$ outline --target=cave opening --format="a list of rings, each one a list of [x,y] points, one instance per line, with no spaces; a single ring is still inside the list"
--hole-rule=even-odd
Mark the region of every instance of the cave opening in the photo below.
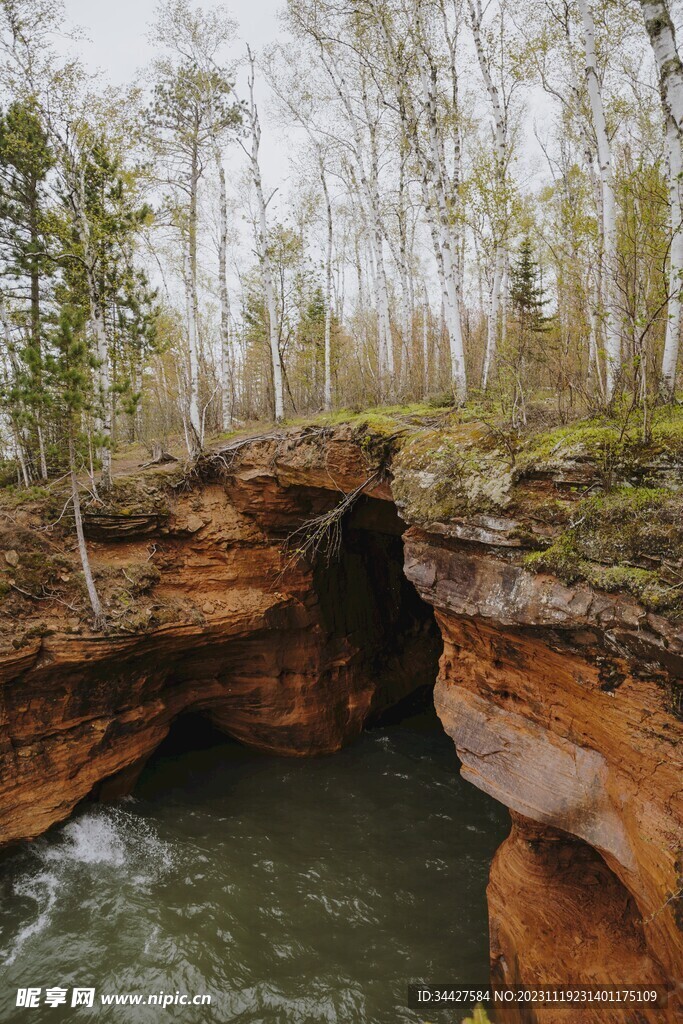
[[[308,683],[327,695],[331,675],[342,670],[346,675],[343,685],[371,691],[372,696],[362,715],[363,732],[420,717],[420,728],[442,731],[433,706],[433,692],[443,645],[431,605],[423,601],[403,570],[403,524],[393,503],[362,496],[343,520],[340,547],[333,553],[320,552],[311,573],[316,618],[315,643],[318,632],[326,637],[323,654],[320,659],[321,677]],[[181,710],[171,721],[168,733],[151,755],[146,764],[222,746],[230,757],[228,743],[249,746],[258,755],[259,743],[248,743],[235,726],[235,719],[246,712],[241,698],[234,707],[216,706],[201,701]],[[241,673],[249,673],[252,664],[259,666],[262,657],[261,638],[231,641],[232,655],[225,653],[226,668],[223,683],[229,688],[235,663]],[[296,646],[288,657],[288,670],[297,669],[296,659],[305,660],[307,651]],[[217,674],[223,654],[203,656]],[[280,641],[286,648],[289,641],[285,630]],[[290,708],[285,702],[280,710],[285,717]],[[180,665],[175,670],[186,677],[188,672]],[[258,699],[249,695],[246,704]],[[259,735],[268,740],[267,730]]]
[[[219,745],[232,744],[237,746],[238,742],[216,726],[207,715],[191,710],[178,715],[172,722],[167,735],[154,752],[151,759],[159,759],[179,757],[193,751],[209,750]]]
[[[396,722],[433,707],[433,693],[443,644],[432,606],[424,602],[404,572],[403,534],[406,528],[393,503],[363,496],[344,519],[339,557],[319,558],[314,571],[314,585],[324,624],[334,634],[345,638],[362,654],[365,672],[376,684],[373,706],[365,724],[369,728]]]
[[[485,978],[488,972],[488,924],[485,893],[491,857],[509,828],[506,811],[459,777],[456,750],[435,714],[432,693],[443,643],[431,607],[423,602],[403,571],[403,525],[392,504],[362,497],[344,522],[340,558],[319,561],[310,574],[310,603],[296,616],[274,618],[270,631],[214,643],[177,658],[163,692],[174,712],[166,736],[151,754],[99,784],[92,793],[101,803],[84,805],[49,837],[46,851],[60,891],[60,904],[80,925],[70,945],[79,962],[87,962],[96,983],[116,972],[132,977],[141,949],[160,977],[195,978],[197,990],[228,993],[230,1014],[297,1019],[368,1021],[405,1018],[406,980],[423,976]],[[301,693],[336,697],[335,682],[351,687],[348,706],[342,700],[333,715],[354,727],[333,757],[275,757],[270,726],[257,734],[265,749],[243,741],[234,721],[252,726],[263,694],[281,686],[283,699],[268,710],[287,719]],[[26,970],[57,948],[67,923],[58,913]],[[301,731],[315,728],[319,704],[296,722]],[[79,914],[84,884],[92,894],[86,922]],[[159,700],[153,705],[164,729],[171,714]],[[306,671],[289,682],[300,661],[307,661]],[[240,689],[230,704],[230,684]]]

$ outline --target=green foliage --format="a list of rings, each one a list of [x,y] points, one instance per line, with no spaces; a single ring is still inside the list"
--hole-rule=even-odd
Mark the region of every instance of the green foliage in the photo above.
[[[229,76],[216,67],[201,68],[194,59],[186,57],[177,66],[168,61],[160,62],[151,105],[148,111],[149,124],[161,145],[181,150],[198,160],[204,148],[229,129],[238,127],[242,120],[241,106],[233,101],[231,96],[233,83]]]
[[[604,416],[531,435],[524,444],[519,459],[520,467],[529,472],[539,471],[551,474],[565,469],[571,464],[581,464],[592,467],[603,486],[610,487],[624,481],[650,485],[669,480],[674,486],[683,457],[683,408],[669,405],[656,409],[645,432],[642,414],[635,413],[627,419],[625,415]]]
[[[539,279],[539,266],[534,257],[531,239],[526,235],[520,247],[517,258],[511,267],[510,298],[514,314],[519,324],[520,332],[541,333],[548,331],[548,319],[542,311],[547,304],[545,292]]]
[[[47,206],[46,179],[55,161],[34,100],[13,101],[0,119],[0,251],[3,261],[3,291],[12,301],[11,314],[3,295],[5,340],[13,373],[0,387],[0,400],[8,412],[17,434],[31,436],[44,414],[46,401],[43,377],[43,351],[42,336],[45,298],[55,269],[52,261],[53,235]]]
[[[606,591],[626,591],[651,610],[677,610],[683,603],[683,496],[663,489],[621,487],[604,494],[594,495],[577,502],[573,509],[573,523],[545,550],[526,556],[526,566],[534,570],[552,573],[568,583],[583,581]]]

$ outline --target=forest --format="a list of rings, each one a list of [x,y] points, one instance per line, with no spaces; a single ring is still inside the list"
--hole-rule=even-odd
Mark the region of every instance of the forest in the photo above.
[[[683,947],[683,358],[683,0],[0,0],[0,956],[4,969],[0,1024],[38,1006],[130,1006],[133,1024],[159,1021],[159,1005],[207,1024],[425,1024],[425,1017],[474,1024],[675,1024],[681,1015]]]
[[[416,401],[484,409],[520,430],[540,399],[559,421],[606,412],[637,413],[646,433],[654,409],[675,401],[682,304],[683,69],[674,33],[677,10],[665,2],[590,0],[288,0],[281,13],[279,39],[258,53],[243,40],[227,8],[194,6],[189,0],[163,0],[149,29],[157,57],[126,86],[113,86],[84,65],[60,0],[2,0],[0,7],[0,266],[1,284],[0,437],[3,483],[27,487],[69,474],[107,492],[116,445],[134,441],[151,448],[181,437],[191,459],[215,436],[258,422]]]

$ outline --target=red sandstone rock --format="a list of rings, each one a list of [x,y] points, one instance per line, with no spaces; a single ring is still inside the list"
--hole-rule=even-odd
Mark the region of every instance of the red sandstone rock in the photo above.
[[[680,853],[683,839],[682,729],[671,710],[663,665],[680,665],[681,636],[662,619],[653,624],[632,600],[566,586],[488,555],[442,545],[439,539],[411,529],[406,538],[406,571],[424,598],[434,604],[445,645],[435,695],[436,708],[463,762],[462,775],[522,816],[546,827],[551,838],[558,829],[568,835],[562,848],[554,840],[543,847],[542,872],[516,830],[498,853],[492,877],[490,905],[494,955],[502,979],[540,985],[580,979],[587,963],[592,964],[590,978],[604,984],[643,983],[662,976],[675,986],[683,974]],[[579,884],[583,854],[567,872],[552,857],[578,848],[571,837],[580,839],[600,855],[600,876],[609,880],[610,898],[587,899]],[[604,936],[595,940],[591,957],[565,933],[592,935],[598,924]],[[557,897],[544,893],[549,876],[558,888],[566,876],[567,891],[555,910],[548,904]],[[636,678],[634,672],[646,666],[627,656],[632,650],[646,653],[651,679]],[[643,947],[643,974],[626,977],[635,961],[628,951]],[[602,1015],[577,1020],[623,1021],[623,1015],[601,1010]],[[537,909],[550,922],[541,934],[532,923]],[[604,935],[615,940],[609,958]],[[655,1019],[676,1019],[672,1010]],[[630,898],[628,922],[622,909]],[[614,950],[624,949],[622,965]]]
[[[331,753],[358,735],[368,719],[433,677],[438,654],[434,635],[419,630],[397,638],[390,601],[386,601],[384,569],[372,566],[373,542],[369,540],[367,565],[360,556],[347,561],[337,593],[327,593],[329,578],[284,553],[281,532],[273,536],[231,503],[235,482],[226,486],[212,484],[180,499],[167,537],[158,543],[155,556],[164,571],[153,595],[140,598],[140,607],[153,601],[169,607],[182,601],[185,619],[137,635],[75,636],[57,633],[0,657],[0,843],[36,835],[66,816],[89,792],[116,793],[134,781],[136,770],[164,738],[174,717],[190,710],[206,714],[218,727],[249,746],[275,754],[302,755]],[[149,537],[92,546],[94,564],[114,568],[147,559]],[[275,482],[265,493],[258,519],[266,523],[270,514],[278,532],[285,516],[294,516],[298,498]],[[376,513],[366,506],[358,517],[359,529],[376,529],[389,539],[401,532],[391,505],[381,502]],[[402,575],[402,551],[399,538],[391,572],[410,590]],[[337,501],[333,488],[313,492],[318,506],[322,495],[328,507]]]
[[[4,841],[38,834],[70,813],[76,802],[95,790],[105,799],[130,786],[145,759],[164,737],[173,718],[189,709],[201,711],[232,735],[263,750],[293,754],[330,752],[357,735],[369,715],[399,699],[431,670],[430,638],[424,622],[397,630],[396,577],[389,574],[386,548],[401,533],[387,480],[375,476],[349,428],[275,435],[226,456],[222,479],[182,496],[156,539],[153,559],[161,581],[137,602],[146,626],[133,635],[68,636],[65,608],[35,608],[36,621],[49,610],[58,631],[0,656],[0,835]],[[524,571],[517,557],[516,523],[500,517],[480,516],[407,532],[405,573],[436,613],[445,645],[435,697],[437,709],[462,758],[464,776],[512,808],[516,825],[494,860],[489,891],[493,967],[498,982],[628,984],[665,980],[680,986],[683,973],[683,850],[680,722],[672,714],[669,685],[683,674],[683,636],[671,622],[640,607],[632,598],[607,594]],[[368,546],[347,551],[342,568],[319,574],[283,553],[285,534],[368,480],[373,499],[361,502],[353,516]],[[116,572],[149,559],[149,537],[93,545],[94,565]],[[572,1013],[512,1015],[509,1020],[565,1024],[679,1019],[674,1005],[665,1014]],[[383,664],[380,678],[368,665]],[[174,608],[166,625],[157,619]]]

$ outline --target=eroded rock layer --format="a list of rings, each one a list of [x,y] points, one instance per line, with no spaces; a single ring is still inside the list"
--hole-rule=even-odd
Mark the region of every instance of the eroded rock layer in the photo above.
[[[644,609],[632,595],[604,593],[585,583],[570,585],[525,567],[523,545],[553,534],[550,526],[475,509],[457,516],[451,494],[433,480],[426,448],[417,467],[397,469],[396,502],[407,520],[418,507],[420,528],[401,522],[392,501],[390,440],[378,450],[345,427],[280,434],[236,446],[214,458],[167,509],[137,515],[145,529],[101,517],[90,538],[95,569],[106,594],[115,631],[99,636],[71,617],[65,601],[34,607],[21,586],[14,596],[17,640],[0,658],[0,837],[4,842],[40,834],[89,794],[111,799],[127,790],[178,714],[200,712],[233,737],[264,751],[300,755],[332,752],[357,735],[367,721],[435,677],[440,650],[436,708],[461,757],[463,776],[512,809],[514,829],[493,863],[489,891],[493,972],[500,983],[683,984],[683,828],[680,720],[675,716],[675,685],[683,675],[683,638],[673,619]],[[339,558],[305,557],[313,519],[362,486],[366,491],[345,517]],[[673,999],[668,1011],[542,1011],[542,1022],[676,1020],[681,1008]],[[482,501],[506,501],[514,474],[503,477],[488,468]],[[472,483],[469,468],[456,502],[465,510]],[[438,503],[451,518],[428,520]],[[532,1009],[508,1019],[535,1021]],[[525,493],[522,510],[538,499]],[[414,494],[435,493],[416,504]]]
[[[659,621],[655,632],[633,601],[569,587],[478,550],[467,550],[445,538],[412,528],[406,536],[406,574],[435,608],[445,647],[434,697],[437,711],[461,758],[463,776],[510,808],[518,820],[509,839],[499,851],[492,872],[489,902],[493,958],[498,978],[510,984],[622,984],[679,983],[683,961],[683,917],[680,904],[683,803],[680,724],[672,714],[662,664],[675,665],[679,656],[677,636]],[[601,1008],[592,1016],[576,1016],[576,1020],[619,1020],[619,1012]],[[666,1019],[659,1010],[641,1019]],[[649,668],[650,679],[634,674]],[[556,1018],[569,1020],[563,1009]]]
[[[168,531],[154,541],[154,559],[161,577],[150,608],[179,606],[181,619],[135,635],[74,635],[53,631],[0,659],[0,840],[4,842],[36,835],[63,818],[97,786],[101,794],[118,795],[133,783],[146,758],[165,737],[174,718],[187,711],[200,712],[231,736],[259,750],[286,755],[329,754],[358,735],[366,722],[419,687],[433,683],[441,645],[431,612],[402,574],[402,525],[392,504],[364,496],[345,523],[342,557],[315,569],[284,547],[286,533],[305,516],[335,504],[333,489],[292,490],[260,477],[257,515],[250,514],[255,476],[246,470],[245,477],[203,487],[179,499]],[[148,556],[149,536],[143,539],[91,544],[97,569],[123,570]],[[153,597],[143,594],[137,602],[143,610]]]

